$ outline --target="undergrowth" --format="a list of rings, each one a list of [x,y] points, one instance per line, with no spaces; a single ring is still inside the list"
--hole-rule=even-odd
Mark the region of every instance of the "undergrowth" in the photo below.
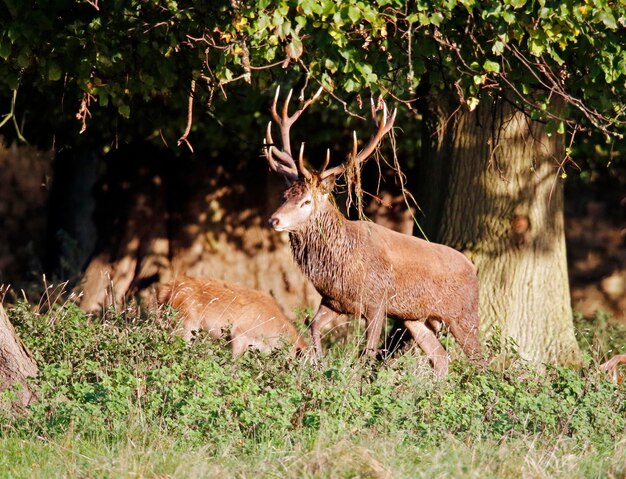
[[[454,361],[447,380],[436,380],[424,358],[412,351],[383,362],[367,362],[359,358],[353,343],[336,344],[319,364],[279,351],[269,355],[251,351],[234,361],[226,345],[199,335],[190,346],[170,334],[159,318],[140,318],[109,312],[104,319],[89,317],[74,305],[55,306],[46,314],[36,314],[28,304],[22,302],[8,312],[14,325],[40,366],[40,375],[32,380],[39,398],[23,416],[0,415],[1,442],[5,448],[28,451],[32,441],[58,445],[71,442],[72,457],[90,456],[74,449],[95,447],[114,451],[143,450],[138,444],[166,444],[168,449],[143,472],[149,476],[167,471],[177,477],[185,475],[165,459],[173,452],[201,451],[202,458],[211,458],[217,470],[202,473],[216,477],[238,469],[233,461],[252,461],[251,471],[238,471],[237,476],[256,477],[259,458],[284,471],[308,457],[293,476],[334,477],[330,457],[338,446],[345,456],[361,457],[377,450],[385,457],[380,471],[368,473],[374,461],[356,462],[354,474],[344,470],[335,477],[385,477],[391,468],[411,478],[416,458],[404,454],[430,454],[453,443],[457,449],[485,447],[494,454],[508,444],[530,444],[556,450],[565,442],[584,456],[591,451],[602,460],[588,471],[624,475],[625,465],[614,459],[626,442],[626,385],[613,385],[596,369],[597,338],[587,343],[591,366],[580,370],[558,367],[536,368],[516,360],[505,369],[479,368],[464,360]],[[0,461],[10,461],[17,478],[25,472],[6,456]],[[380,440],[393,445],[394,452],[381,452]],[[88,462],[77,474],[90,476]],[[371,448],[354,453],[360,442]],[[119,466],[137,471],[138,464]],[[605,338],[621,334],[618,329]]]

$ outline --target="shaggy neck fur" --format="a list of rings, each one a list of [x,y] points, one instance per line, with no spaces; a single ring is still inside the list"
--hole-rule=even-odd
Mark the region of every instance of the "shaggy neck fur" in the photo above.
[[[335,290],[341,284],[348,275],[347,267],[352,261],[356,244],[353,237],[350,233],[349,222],[338,210],[335,206],[328,202],[320,206],[318,210],[314,212],[304,229],[290,234],[291,249],[295,260],[303,272],[321,293]]]

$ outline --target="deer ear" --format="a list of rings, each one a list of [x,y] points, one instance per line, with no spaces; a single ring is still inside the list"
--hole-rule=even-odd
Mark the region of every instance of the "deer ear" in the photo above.
[[[335,180],[338,178],[334,175],[329,175],[321,181],[320,182],[320,187],[323,192],[327,194],[332,192],[335,187]]]
[[[325,193],[328,194],[332,192],[334,188],[336,179],[336,175],[332,174],[321,180],[320,185],[321,190]]]

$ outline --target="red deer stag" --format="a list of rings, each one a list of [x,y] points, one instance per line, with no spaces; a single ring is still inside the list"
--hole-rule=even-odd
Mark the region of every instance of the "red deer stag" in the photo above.
[[[341,214],[331,199],[336,177],[345,172],[345,164],[328,169],[329,153],[320,172],[309,171],[304,165],[302,143],[297,165],[292,154],[290,142],[290,128],[300,115],[321,94],[321,89],[290,117],[288,111],[291,92],[285,101],[280,116],[277,111],[278,89],[271,107],[272,118],[280,130],[282,150],[276,147],[272,138],[272,121],[268,124],[264,145],[264,154],[272,170],[284,176],[289,185],[283,196],[283,203],[269,219],[269,223],[275,230],[289,232],[291,247],[294,259],[322,296],[321,304],[311,323],[311,334],[316,355],[322,355],[320,327],[344,313],[366,318],[366,354],[375,356],[386,316],[402,322],[429,358],[437,374],[447,374],[449,357],[433,331],[434,326],[441,321],[446,324],[469,358],[478,358],[480,352],[478,306],[478,282],[474,266],[463,254],[449,247],[402,234],[368,221],[350,221]],[[383,102],[382,120],[378,123],[375,103],[372,99],[372,114],[375,132],[359,152],[355,133],[350,161],[358,168],[376,149],[380,141],[393,127],[396,111],[390,114]]]
[[[177,309],[182,322],[183,336],[186,341],[190,340],[193,332],[201,329],[207,331],[210,337],[217,339],[228,336],[234,357],[239,356],[250,348],[266,351],[281,347],[284,343],[293,344],[293,353],[307,347],[306,343],[272,297],[264,293],[220,280],[185,277],[177,277],[168,284],[159,286],[157,299],[160,304],[167,304]]]

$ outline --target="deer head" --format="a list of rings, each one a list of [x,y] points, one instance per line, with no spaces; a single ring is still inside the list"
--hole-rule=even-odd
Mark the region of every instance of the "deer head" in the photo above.
[[[290,129],[306,108],[321,95],[322,87],[317,91],[314,96],[305,102],[302,107],[290,116],[288,112],[292,91],[290,91],[279,116],[277,107],[280,89],[278,87],[271,108],[272,119],[279,126],[282,145],[282,150],[277,149],[272,138],[272,120],[268,123],[264,145],[264,153],[271,169],[282,175],[289,186],[283,195],[283,202],[269,220],[269,224],[278,231],[296,232],[307,225],[314,212],[319,211],[327,207],[329,203],[328,199],[334,188],[336,178],[346,170],[346,163],[327,169],[330,162],[330,150],[327,150],[326,157],[321,170],[317,171],[308,170],[304,164],[304,142],[300,147],[297,165],[291,152]],[[348,160],[358,167],[374,152],[382,139],[391,129],[395,120],[397,109],[389,114],[385,103],[381,101],[383,111],[382,120],[378,122],[376,105],[372,97],[371,104],[371,112],[375,130],[367,144],[359,152],[358,148],[356,132],[353,133],[353,148]]]

